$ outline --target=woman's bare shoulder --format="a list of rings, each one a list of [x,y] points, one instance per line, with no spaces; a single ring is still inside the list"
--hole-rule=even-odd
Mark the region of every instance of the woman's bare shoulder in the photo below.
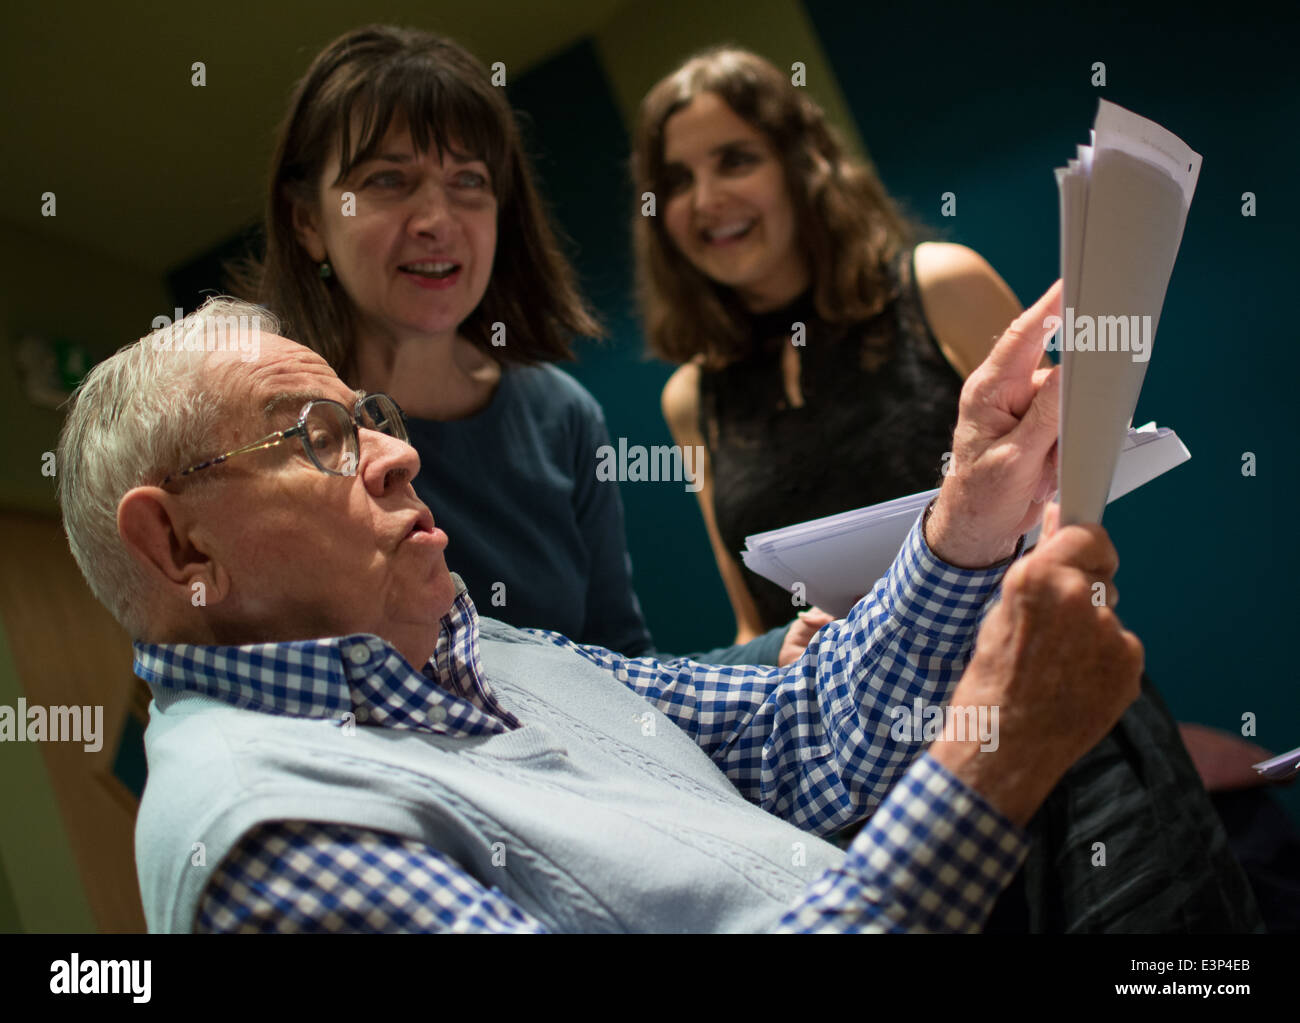
[[[698,428],[700,363],[693,361],[679,366],[665,383],[661,396],[661,405],[664,417],[674,435],[681,431],[695,432]]]

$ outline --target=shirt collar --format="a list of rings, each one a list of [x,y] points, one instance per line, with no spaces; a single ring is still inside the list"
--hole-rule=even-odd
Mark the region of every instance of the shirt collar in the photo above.
[[[334,718],[363,706],[397,702],[412,703],[411,695],[430,689],[430,681],[449,694],[477,703],[476,694],[485,698],[491,709],[510,719],[492,697],[481,665],[477,611],[461,578],[453,573],[457,597],[440,622],[440,635],[434,655],[419,673],[388,643],[376,635],[359,634],[321,639],[233,646],[134,643],[134,673],[154,687],[200,693],[241,708],[295,716]]]

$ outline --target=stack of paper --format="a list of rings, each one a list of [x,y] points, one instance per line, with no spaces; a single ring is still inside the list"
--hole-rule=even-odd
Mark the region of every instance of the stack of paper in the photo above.
[[[1202,161],[1185,143],[1161,126],[1109,102],[1101,101],[1089,146],[1078,148],[1078,158],[1056,172],[1060,195],[1063,320],[1056,343],[1062,354],[1062,401],[1059,425],[1061,523],[1100,523],[1122,442],[1136,407],[1168,285]]]
[[[751,570],[840,618],[888,569],[920,512],[939,491],[934,490],[748,537],[742,559]],[[1117,499],[1190,458],[1190,453],[1172,430],[1151,424],[1127,432],[1107,500]],[[1037,536],[1037,529],[1026,541],[1031,544]]]
[[[1283,780],[1294,778],[1300,771],[1300,747],[1284,754],[1253,765],[1252,766],[1257,772],[1270,779]]]

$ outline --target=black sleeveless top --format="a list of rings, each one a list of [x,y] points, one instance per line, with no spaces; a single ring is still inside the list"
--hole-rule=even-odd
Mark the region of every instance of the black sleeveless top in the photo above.
[[[926,323],[915,284],[911,254],[903,253],[889,268],[894,298],[876,317],[852,325],[829,325],[818,319],[809,291],[784,308],[751,317],[754,342],[750,355],[718,371],[702,370],[700,377],[700,426],[712,465],[715,515],[723,546],[738,559],[746,536],[938,487],[944,453],[950,451],[962,380],[943,355]],[[764,630],[789,622],[798,609],[789,593],[740,564],[742,574],[758,608]],[[805,324],[804,344],[798,347],[803,407],[790,407],[783,378],[782,355],[795,321]]]

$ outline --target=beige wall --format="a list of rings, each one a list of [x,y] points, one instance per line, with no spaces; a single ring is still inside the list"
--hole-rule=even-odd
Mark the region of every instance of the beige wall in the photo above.
[[[144,270],[38,231],[0,221],[0,359],[0,428],[4,437],[0,459],[0,703],[13,707],[20,696],[38,705],[101,705],[105,707],[103,749],[94,754],[65,743],[0,744],[0,861],[9,891],[4,903],[3,928],[49,932],[141,930],[143,926],[131,846],[135,801],[110,772],[132,682],[129,640],[90,594],[72,560],[58,522],[54,479],[42,475],[42,455],[55,449],[62,413],[30,403],[19,378],[15,359],[16,341],[27,333],[77,341],[96,359],[141,336],[156,316],[172,313],[163,281]]]
[[[144,925],[134,866],[133,839],[136,799],[112,773],[117,744],[134,692],[129,638],[90,594],[70,554],[58,523],[46,516],[0,511],[5,550],[0,566],[0,703],[16,708],[19,696],[41,707],[103,707],[99,750],[88,750],[78,742],[0,743],[0,821],[0,852],[22,930],[138,932]]]
[[[862,145],[854,122],[807,16],[799,0],[661,0],[637,0],[620,9],[594,36],[596,47],[630,133],[641,98],[653,85],[695,51],[716,43],[733,43],[752,50],[786,70],[797,60],[805,64],[808,93],[826,112],[832,124],[842,129],[847,144],[861,152]]]

